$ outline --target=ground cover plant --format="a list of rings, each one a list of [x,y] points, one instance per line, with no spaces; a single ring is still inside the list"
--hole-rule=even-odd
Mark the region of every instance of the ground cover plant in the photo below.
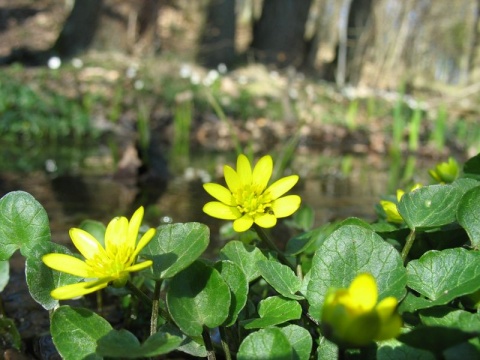
[[[129,218],[122,216],[114,217],[107,226],[93,220],[85,221],[69,232],[75,251],[51,241],[48,216],[41,204],[27,192],[12,191],[0,199],[0,283],[2,290],[9,280],[8,260],[18,249],[26,261],[26,279],[31,296],[50,313],[50,331],[57,350],[64,359],[152,358],[162,355],[248,359],[343,359],[478,358],[480,354],[480,222],[480,154],[468,160],[461,166],[452,158],[430,170],[433,184],[416,184],[382,200],[377,206],[379,220],[369,223],[356,217],[312,228],[312,214],[307,201],[294,194],[298,176],[290,175],[272,181],[273,161],[268,154],[255,162],[240,154],[236,166],[224,165],[225,184],[207,183],[203,187],[214,198],[203,207],[208,215],[229,221],[234,238],[225,242],[215,260],[203,256],[210,239],[209,227],[199,222],[165,224],[154,228],[142,224],[144,210],[142,206]],[[111,323],[101,311],[102,297],[117,298],[121,311],[129,314],[128,326]],[[0,325],[14,347],[21,347],[12,319],[2,318]],[[273,229],[280,225],[296,231],[286,244],[278,244]],[[87,306],[89,294],[96,294],[96,306]]]

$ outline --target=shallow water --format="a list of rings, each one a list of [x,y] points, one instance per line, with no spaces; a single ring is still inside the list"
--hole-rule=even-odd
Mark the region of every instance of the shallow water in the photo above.
[[[77,170],[73,175],[66,172],[62,174],[45,171],[36,171],[26,174],[9,171],[0,174],[0,197],[10,191],[21,190],[29,192],[42,204],[49,216],[53,241],[69,244],[68,231],[70,227],[78,226],[83,219],[93,219],[107,223],[113,216],[120,215],[130,216],[140,204],[146,207],[145,221],[152,227],[162,223],[198,221],[210,226],[213,238],[218,232],[219,225],[225,223],[206,216],[202,211],[203,205],[212,198],[202,189],[202,183],[207,181],[222,182],[222,164],[235,165],[231,156],[217,155],[215,156],[198,156],[190,161],[189,165],[165,182],[160,180],[145,182],[139,186],[131,179],[117,179],[110,174],[88,174]],[[295,173],[300,175],[300,181],[291,192],[301,196],[304,204],[313,208],[315,213],[315,225],[321,225],[327,222],[354,216],[370,220],[375,219],[375,204],[386,194],[393,193],[396,188],[402,185],[402,173],[405,165],[401,162],[395,165],[389,157],[334,157],[309,153],[297,155],[285,173]],[[413,181],[426,181],[426,170],[416,172]],[[416,165],[422,169],[429,168],[424,162]]]

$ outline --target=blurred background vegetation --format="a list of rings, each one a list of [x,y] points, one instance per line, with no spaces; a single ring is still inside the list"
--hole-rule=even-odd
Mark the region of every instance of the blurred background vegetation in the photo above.
[[[479,93],[480,87],[479,2],[471,0],[407,0],[101,0],[0,0],[0,179],[0,192],[25,187],[24,178],[11,181],[11,174],[32,173],[31,180],[45,176],[58,182],[62,175],[77,180],[86,175],[103,175],[133,186],[151,185],[156,190],[134,195],[137,201],[154,203],[173,177],[180,175],[202,181],[221,174],[221,164],[232,161],[240,150],[251,157],[270,152],[278,164],[276,173],[295,171],[304,177],[334,174],[337,178],[352,177],[360,163],[372,176],[388,171],[387,186],[373,190],[373,197],[414,180],[419,168],[454,155],[460,162],[480,151]],[[353,187],[373,183],[361,174]],[[317,184],[322,192],[333,188]],[[72,188],[67,182],[64,196]],[[54,192],[62,187],[55,183]]]

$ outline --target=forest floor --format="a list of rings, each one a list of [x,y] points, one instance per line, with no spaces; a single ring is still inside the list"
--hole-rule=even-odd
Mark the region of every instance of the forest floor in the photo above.
[[[354,88],[338,89],[333,85],[309,76],[292,68],[279,70],[259,64],[246,64],[234,69],[206,69],[195,64],[191,55],[168,53],[146,57],[94,50],[72,61],[64,62],[59,70],[46,67],[26,67],[19,71],[6,72],[20,82],[40,91],[47,88],[53,93],[90,100],[97,102],[91,115],[97,128],[111,128],[112,123],[126,124],[127,129],[138,120],[140,108],[147,112],[151,130],[160,134],[161,142],[171,147],[172,128],[182,109],[191,105],[191,143],[207,149],[221,151],[234,149],[236,140],[256,151],[268,151],[293,137],[298,137],[299,146],[324,152],[383,155],[391,149],[394,122],[403,123],[401,151],[408,151],[409,124],[414,111],[407,103],[422,107],[422,103],[395,92],[376,92],[376,98],[372,99],[373,92],[361,97]],[[0,0],[0,58],[10,56],[21,49],[44,51],[52,46],[61,29],[68,12],[66,5],[50,0],[30,1],[26,0],[16,1],[14,7],[9,0]],[[418,130],[420,134],[417,155],[443,158],[448,155],[470,156],[479,149],[450,134],[456,132],[453,123],[456,119],[449,119],[443,148],[433,145],[430,136],[437,124],[438,110],[422,112],[424,118]],[[474,125],[476,120],[463,118],[465,126]],[[458,116],[452,112],[451,117]]]

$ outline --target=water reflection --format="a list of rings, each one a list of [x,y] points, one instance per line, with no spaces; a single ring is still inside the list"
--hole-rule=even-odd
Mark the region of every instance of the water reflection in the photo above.
[[[222,181],[221,169],[225,161],[225,155],[214,158],[210,156],[208,166],[203,158],[192,159],[191,168],[167,182],[153,181],[136,186],[128,182],[117,180],[109,175],[63,175],[55,176],[39,171],[28,174],[4,173],[0,175],[0,195],[15,190],[23,190],[32,194],[45,208],[50,218],[53,241],[69,244],[68,229],[79,224],[83,220],[87,218],[95,219],[106,223],[115,215],[130,215],[140,204],[147,208],[145,218],[152,226],[164,222],[179,222],[196,221],[206,223],[212,230],[212,241],[216,242],[219,227],[224,223],[209,217],[202,212],[203,205],[212,198],[202,189],[202,184],[209,176],[215,181]],[[374,206],[384,194],[391,193],[405,181],[405,173],[421,175],[412,180],[426,182],[426,170],[419,172],[413,172],[411,160],[404,163],[399,157],[395,163],[391,158],[367,157],[336,158],[311,154],[298,154],[287,171],[300,174],[301,180],[292,192],[302,196],[303,203],[312,207],[315,211],[315,224],[320,225],[327,222],[354,216],[371,220],[375,218]],[[425,170],[431,165],[420,164]]]

